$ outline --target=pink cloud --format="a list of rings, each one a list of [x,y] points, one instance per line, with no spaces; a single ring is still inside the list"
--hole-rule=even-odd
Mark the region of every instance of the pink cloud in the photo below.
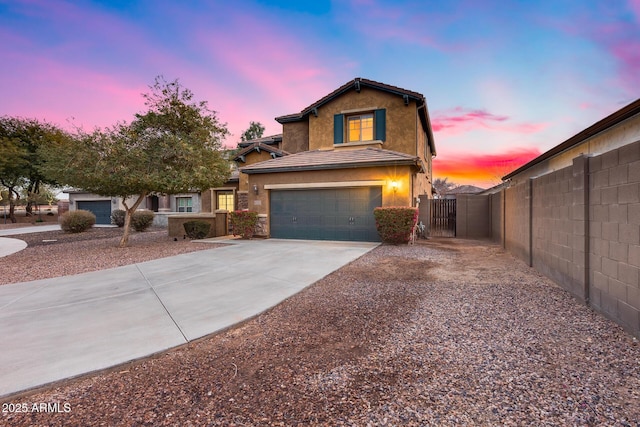
[[[640,85],[640,0],[628,0],[626,10],[603,5],[595,9],[588,15],[584,14],[577,16],[569,25],[565,22],[555,24],[554,26],[573,36],[584,37],[591,41],[615,61],[618,70],[617,81],[622,88],[636,94]]]
[[[461,185],[470,184],[486,188],[500,183],[502,177],[542,154],[538,148],[524,147],[510,149],[500,153],[478,154],[470,154],[466,152],[452,151],[439,154],[433,164],[435,178],[447,178],[451,181]]]
[[[44,57],[17,58],[12,56],[12,63],[20,62],[22,71],[17,78],[30,84],[18,84],[9,86],[0,113],[43,119],[67,128],[78,126],[90,130],[96,127],[104,127],[112,125],[119,121],[130,121],[135,113],[144,109],[142,94],[147,88],[136,84],[129,85],[117,77],[80,66],[67,65]]]
[[[399,41],[405,43],[423,46],[443,51],[459,51],[469,49],[469,42],[463,43],[455,43],[448,39],[439,36],[446,27],[455,22],[460,16],[455,13],[442,13],[432,10],[427,13],[420,11],[419,3],[411,5],[387,3],[374,0],[353,0],[340,4],[338,19],[350,28],[354,29],[363,34],[368,38],[385,42]],[[358,15],[358,19],[353,18]]]
[[[255,93],[247,93],[249,99],[255,99],[256,92],[261,93],[265,99],[288,107],[279,114],[287,114],[299,111],[314,100],[323,96],[332,89],[327,83],[333,76],[333,71],[329,68],[308,49],[294,41],[289,35],[278,32],[277,26],[267,26],[264,21],[248,16],[231,16],[230,20],[239,22],[231,25],[237,32],[221,39],[218,34],[202,32],[197,36],[198,43],[206,48],[212,56],[212,60],[220,64],[235,77],[241,92],[243,87]],[[245,34],[250,30],[250,35]]]
[[[509,116],[500,115],[496,115],[483,110],[468,110],[461,107],[457,107],[449,111],[436,113],[432,116],[432,126],[434,131],[449,135],[457,134],[479,129],[528,134],[538,132],[544,129],[547,125],[543,123],[521,123],[511,124]]]
[[[638,24],[640,24],[640,0],[628,0],[629,8],[635,16],[635,19]]]

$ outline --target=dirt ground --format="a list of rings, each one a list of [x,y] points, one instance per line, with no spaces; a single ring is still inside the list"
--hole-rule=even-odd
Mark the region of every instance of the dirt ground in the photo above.
[[[24,207],[17,207],[15,211],[15,216],[17,221],[15,224],[11,222],[9,215],[9,206],[4,207],[0,207],[0,229],[11,228],[19,226],[23,226],[26,224],[37,225],[43,223],[49,224],[58,223],[57,207],[55,206],[50,207],[46,206],[42,206],[39,210],[35,210],[32,215],[27,215]]]
[[[4,400],[5,404],[30,409],[21,413],[3,411],[0,421],[12,426],[97,425],[165,425],[278,426],[315,425],[391,426],[458,425],[597,425],[628,426],[640,424],[640,349],[637,340],[600,315],[575,301],[570,295],[493,244],[455,239],[435,239],[408,246],[380,246],[272,309],[233,328],[153,357]],[[58,405],[60,411],[34,411],[42,403]]]

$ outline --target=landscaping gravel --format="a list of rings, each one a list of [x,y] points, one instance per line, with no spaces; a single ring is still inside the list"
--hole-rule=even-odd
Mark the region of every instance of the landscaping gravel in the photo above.
[[[192,243],[189,239],[180,239],[176,241],[168,236],[167,230],[162,228],[152,228],[144,232],[131,231],[128,247],[120,248],[119,243],[123,233],[122,228],[93,228],[83,233],[66,233],[62,231],[54,231],[22,234],[8,236],[28,242],[28,247],[21,251],[0,259],[0,285],[70,275],[116,267],[215,247],[217,244]]]
[[[5,399],[0,423],[13,426],[103,425],[170,426],[208,425],[245,426],[347,425],[352,426],[499,425],[586,425],[637,426],[640,422],[640,348],[636,340],[612,322],[579,303],[561,289],[497,247],[487,243],[452,239],[436,239],[409,246],[381,246],[270,310],[235,327],[156,356],[28,394]],[[28,409],[27,413],[4,412],[8,404]],[[47,407],[60,411],[35,411]]]

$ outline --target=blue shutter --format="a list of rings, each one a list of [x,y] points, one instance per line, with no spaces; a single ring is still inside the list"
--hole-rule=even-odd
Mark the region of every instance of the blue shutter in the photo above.
[[[335,114],[334,117],[334,144],[342,144],[344,141],[344,129],[343,131],[344,123],[344,114]]]
[[[379,109],[375,110],[375,114],[374,118],[375,124],[375,132],[374,139],[384,141],[386,140],[386,109]]]

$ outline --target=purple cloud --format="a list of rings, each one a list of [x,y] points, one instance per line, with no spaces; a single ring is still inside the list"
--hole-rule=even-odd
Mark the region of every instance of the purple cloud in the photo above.
[[[461,107],[455,107],[454,109],[444,112],[436,112],[432,118],[432,126],[434,131],[450,135],[467,132],[478,129],[488,129],[494,131],[529,134],[541,131],[547,126],[543,123],[511,123],[509,116],[498,115],[482,110],[468,110]]]

